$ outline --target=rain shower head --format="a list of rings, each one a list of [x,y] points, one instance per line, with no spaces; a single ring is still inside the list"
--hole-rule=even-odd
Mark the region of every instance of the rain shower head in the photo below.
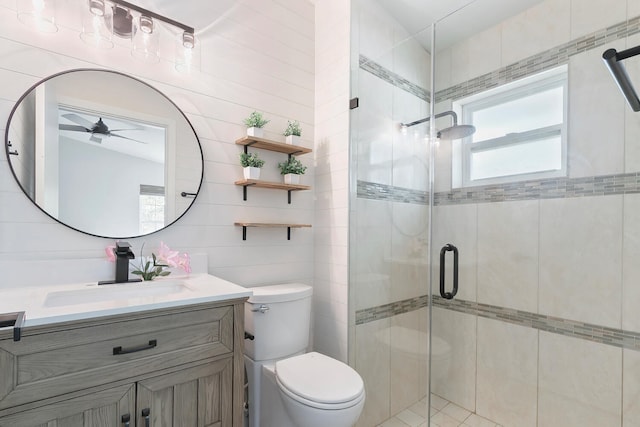
[[[447,111],[434,115],[435,119],[449,115],[453,120],[453,126],[438,131],[437,137],[439,138],[451,140],[464,138],[472,135],[477,129],[471,125],[457,125],[457,114],[453,111]],[[402,123],[401,127],[404,131],[409,127],[430,121],[431,117],[427,117],[423,119],[408,123]]]
[[[449,140],[460,139],[470,136],[474,134],[476,130],[475,126],[471,125],[454,125],[454,126],[440,130],[437,135],[438,138],[443,139]]]

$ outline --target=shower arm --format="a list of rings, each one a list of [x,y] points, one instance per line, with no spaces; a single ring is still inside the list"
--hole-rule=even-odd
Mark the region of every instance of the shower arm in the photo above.
[[[435,114],[434,118],[437,119],[448,115],[452,116],[453,120],[453,127],[457,126],[457,114],[453,111],[447,111],[441,113]],[[431,117],[426,117],[426,118],[408,123],[404,124],[403,122],[400,127],[406,128],[419,124],[424,123],[430,121]]]
[[[602,56],[604,61],[621,91],[632,109],[636,112],[640,111],[640,100],[631,82],[624,66],[620,61],[640,54],[640,46],[635,47],[619,52],[614,49],[609,49],[604,52]]]

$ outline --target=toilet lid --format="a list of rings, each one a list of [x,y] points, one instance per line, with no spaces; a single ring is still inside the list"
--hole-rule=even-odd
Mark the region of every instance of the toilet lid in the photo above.
[[[336,404],[350,402],[361,396],[364,390],[363,382],[359,374],[353,369],[344,363],[316,352],[311,352],[276,362],[275,367],[276,376],[279,384],[291,393],[313,402],[329,404]]]

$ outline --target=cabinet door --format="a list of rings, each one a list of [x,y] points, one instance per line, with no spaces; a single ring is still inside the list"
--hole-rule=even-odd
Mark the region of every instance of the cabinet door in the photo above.
[[[116,427],[135,426],[135,386],[131,384],[96,392],[29,410],[0,418],[0,427]],[[126,418],[131,419],[127,425]]]
[[[227,358],[141,381],[137,385],[137,415],[138,427],[226,427],[232,425],[233,377],[233,362],[232,357]]]

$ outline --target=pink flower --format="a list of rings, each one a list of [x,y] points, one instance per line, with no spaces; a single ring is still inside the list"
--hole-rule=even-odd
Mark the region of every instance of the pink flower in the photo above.
[[[105,250],[106,255],[109,262],[115,262],[116,258],[115,253],[115,245],[110,245],[106,247]]]
[[[167,245],[160,241],[160,245],[158,253],[158,260],[159,260],[170,267],[177,267],[179,259],[179,251],[172,251]]]
[[[191,273],[190,258],[188,254],[184,253],[183,255],[178,258],[178,267],[180,268],[187,273]]]

